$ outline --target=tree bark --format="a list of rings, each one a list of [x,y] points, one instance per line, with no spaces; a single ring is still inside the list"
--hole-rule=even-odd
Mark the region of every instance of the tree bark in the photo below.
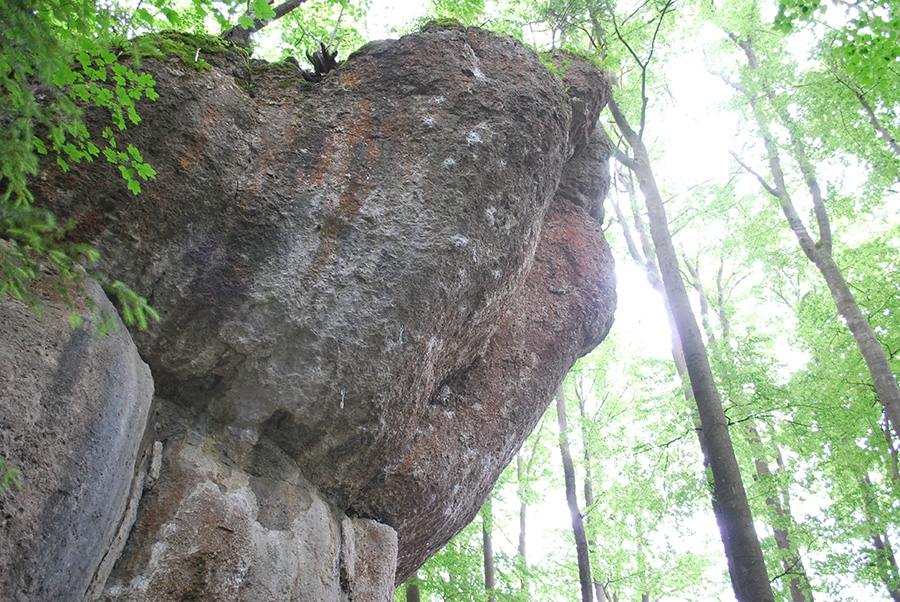
[[[775,521],[772,527],[777,547],[784,552],[782,563],[785,576],[789,576],[788,587],[792,602],[813,602],[813,595],[802,559],[791,543],[788,530],[780,525],[790,521],[791,515],[788,494],[774,490],[765,500],[766,504],[772,507],[775,515]],[[710,346],[714,345],[718,339],[711,323],[709,300],[700,278],[699,270],[685,258],[685,264],[693,281],[693,285],[700,298],[701,316]],[[717,285],[716,308],[722,332],[722,339],[725,344],[724,349],[728,351],[730,340],[730,323],[725,306],[726,293],[722,282],[723,278],[724,261],[721,261],[717,276]],[[764,483],[771,474],[768,463],[763,459],[753,458],[758,480]],[[756,428],[752,424],[748,428],[750,445],[762,446],[762,440]],[[775,452],[778,459],[778,467],[782,466],[780,450],[776,448]]]
[[[524,448],[517,453],[517,469],[518,491],[520,504],[519,517],[519,536],[517,552],[518,558],[518,566],[520,573],[520,588],[527,600],[529,588],[529,573],[526,550],[527,516],[527,507],[526,496],[529,489],[528,479],[532,472],[532,468],[536,458],[545,423],[545,417],[542,417],[532,436],[533,442],[530,454],[526,462],[523,456]]]
[[[866,522],[869,529],[875,552],[874,560],[880,576],[889,594],[894,602],[900,602],[900,571],[887,533],[882,533],[883,529],[878,527],[873,508],[877,503],[871,492],[872,485],[867,473],[863,473],[862,483],[865,499],[863,510]]]
[[[642,140],[628,123],[615,101],[611,99],[609,106],[619,129],[633,151],[637,178],[645,200],[653,242],[663,282],[679,335],[692,388],[697,405],[714,483],[714,503],[734,591],[739,602],[775,602],[728,429],[728,423],[710,369],[705,347],[682,279],[663,204],[650,167],[649,157]]]
[[[788,586],[792,602],[813,602],[813,594],[802,558],[790,541],[789,531],[785,527],[773,526],[774,536],[777,547],[785,553],[782,559],[782,565],[785,576],[790,576]],[[789,522],[791,518],[789,499],[786,495],[781,499],[774,493],[766,498],[766,504],[772,507],[778,522]],[[759,459],[754,459],[757,474],[761,481],[771,474],[768,463]],[[751,436],[759,442],[759,436],[755,429],[751,427]],[[776,450],[781,466],[781,456],[780,451]]]
[[[887,566],[879,566],[881,577],[889,594],[894,602],[900,602],[900,582],[898,582],[898,568],[891,544],[886,534],[883,536],[877,533],[872,534],[873,545],[876,551],[876,562],[880,565],[886,564]]]
[[[653,250],[650,246],[642,222],[638,216],[637,207],[633,201],[634,191],[629,181],[627,190],[632,200],[632,210],[635,214],[634,221],[638,236],[642,242],[643,256],[639,254],[621,210],[616,201],[612,203],[618,219],[621,225],[630,253],[634,259],[643,269],[648,282],[654,290],[658,292],[662,298],[670,333],[671,351],[678,378],[682,384],[683,394],[691,413],[691,417],[700,448],[710,491],[715,489],[714,481],[709,470],[710,464],[697,404],[687,371],[685,357],[672,311],[662,280]],[[717,520],[720,513],[716,497],[712,495],[711,504]]]
[[[777,490],[766,497],[766,504],[772,507],[776,518],[772,527],[777,547],[785,553],[782,562],[785,576],[790,576],[788,587],[792,602],[813,602],[813,595],[802,559],[791,543],[788,530],[777,525],[790,521],[790,507],[787,494],[782,498]],[[713,347],[718,339],[712,325],[709,299],[700,277],[699,270],[684,256],[685,265],[692,280],[692,285],[699,295],[701,316],[709,345]],[[726,344],[723,349],[729,350],[730,324],[725,306],[726,294],[722,280],[724,262],[720,262],[720,266],[717,275],[717,285],[716,308],[722,331],[722,339]],[[768,463],[763,459],[753,458],[754,464],[759,482],[765,482],[771,473]],[[751,424],[748,428],[750,445],[761,446],[762,440],[756,428]],[[776,449],[779,467],[781,466],[781,452]]]
[[[565,402],[564,387],[561,382],[557,391],[556,398],[557,415],[559,426],[559,444],[564,472],[566,497],[571,517],[575,541],[580,584],[583,602],[593,602],[592,584],[588,546],[582,516],[578,507],[577,494],[577,488],[573,463],[570,451],[567,433],[567,422]]]

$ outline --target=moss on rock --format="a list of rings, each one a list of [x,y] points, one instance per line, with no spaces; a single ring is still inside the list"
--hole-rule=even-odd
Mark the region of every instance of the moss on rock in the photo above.
[[[166,31],[141,36],[132,40],[132,47],[126,50],[123,54],[137,59],[146,57],[161,58],[177,58],[186,66],[201,71],[206,71],[210,70],[210,64],[203,58],[203,54],[212,54],[230,52],[237,52],[246,55],[245,51],[217,36],[202,34],[173,31]]]

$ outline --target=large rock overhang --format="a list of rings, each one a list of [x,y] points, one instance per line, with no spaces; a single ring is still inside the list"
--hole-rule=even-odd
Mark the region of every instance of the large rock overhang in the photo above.
[[[213,433],[221,452],[242,469],[251,470],[259,449],[275,444],[340,511],[389,524],[399,536],[397,579],[399,583],[471,520],[497,478],[536,423],[571,364],[603,340],[611,325],[615,302],[613,262],[599,222],[589,216],[590,200],[606,194],[609,141],[595,123],[610,91],[604,73],[568,57],[556,56],[565,84],[517,41],[480,30],[451,27],[369,44],[315,86],[306,84],[290,64],[266,65],[229,52],[205,57],[213,68],[200,72],[176,60],[144,60],[157,82],[158,101],[140,103],[141,124],[121,133],[120,144],[133,143],[159,174],[134,198],[113,166],[99,162],[64,173],[49,162],[36,179],[37,202],[77,221],[74,235],[95,245],[103,255],[97,269],[130,284],[160,312],[163,321],[133,336],[153,374],[157,393],[172,410],[165,429]],[[95,132],[107,118],[96,110],[85,115]]]

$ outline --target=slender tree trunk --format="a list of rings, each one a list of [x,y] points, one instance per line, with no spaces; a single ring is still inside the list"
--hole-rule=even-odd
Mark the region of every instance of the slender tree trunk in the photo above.
[[[494,556],[492,542],[493,515],[491,498],[489,497],[486,501],[482,509],[483,560],[484,572],[484,583],[489,602],[495,602],[495,597],[494,593],[495,587],[494,564]]]
[[[843,317],[861,352],[871,376],[876,393],[892,425],[895,436],[900,438],[900,388],[889,364],[884,349],[876,337],[870,324],[860,309],[842,273],[830,254],[818,249],[818,258],[813,260],[826,282],[838,310]]]
[[[570,452],[567,431],[567,421],[564,390],[564,385],[560,383],[556,396],[557,415],[559,426],[559,444],[564,472],[566,497],[571,517],[575,541],[580,583],[583,602],[593,602],[592,584],[588,546],[582,516],[578,507],[577,494],[574,466]]]
[[[637,264],[641,266],[650,285],[662,297],[670,332],[671,351],[677,374],[682,384],[685,398],[692,410],[692,417],[704,457],[704,466],[708,466],[708,461],[696,404],[688,376],[684,354],[673,314],[662,281],[656,259],[651,247],[643,242],[647,240],[646,234],[636,211],[634,218],[637,233],[642,243],[643,254],[639,252],[628,227],[626,219],[617,202],[613,201],[612,204],[623,233],[630,254]],[[634,197],[633,187],[629,178],[626,182],[627,191],[630,197]],[[620,155],[621,158],[633,163],[625,157]]]
[[[788,530],[781,526],[790,521],[791,514],[787,494],[782,498],[781,493],[776,490],[766,497],[766,504],[772,507],[775,517],[773,528],[776,545],[784,554],[782,561],[785,576],[790,576],[788,586],[792,602],[813,602],[813,595],[802,559],[791,543]],[[716,345],[717,337],[712,325],[710,304],[697,267],[684,257],[685,265],[692,280],[692,285],[699,295],[702,321],[707,334],[707,338],[710,346]],[[725,306],[726,294],[722,280],[723,276],[723,261],[717,275],[717,294],[716,298],[717,310],[726,350],[729,348],[730,324]],[[768,463],[758,458],[753,458],[758,480],[764,483],[771,474]],[[761,446],[762,440],[756,428],[751,424],[748,428],[750,445]],[[782,463],[780,451],[776,449],[779,467]]]
[[[891,477],[895,486],[900,485],[900,459],[898,459],[898,452],[891,434],[889,421],[885,415],[882,427],[882,432],[889,450],[889,454],[891,458]]]
[[[710,464],[697,404],[687,371],[685,357],[672,311],[662,280],[656,258],[647,236],[636,205],[634,201],[634,190],[629,178],[626,184],[628,193],[632,201],[635,226],[641,244],[643,255],[639,253],[631,235],[623,214],[618,204],[613,200],[614,210],[621,225],[630,253],[634,259],[643,269],[648,282],[654,290],[658,292],[662,298],[670,333],[671,352],[678,377],[682,385],[684,397],[691,412],[691,417],[700,447],[709,488],[714,491],[715,483],[709,470]],[[720,512],[716,497],[712,495],[711,502],[714,514],[718,519]],[[634,163],[620,154],[617,158],[629,161],[634,172]]]
[[[524,592],[527,600],[529,588],[529,570],[527,560],[526,547],[527,507],[526,496],[530,489],[529,478],[532,473],[532,468],[536,459],[545,424],[545,417],[542,417],[538,425],[532,435],[533,441],[529,457],[526,462],[524,456],[524,446],[517,455],[517,470],[518,494],[520,503],[519,516],[519,536],[517,552],[520,575],[520,589]]]
[[[783,551],[782,565],[785,576],[790,576],[788,586],[792,602],[813,602],[813,594],[802,559],[790,541],[789,532],[787,528],[776,526],[773,528],[775,541],[778,549]],[[788,498],[781,499],[774,493],[766,497],[766,504],[773,508],[777,522],[783,524],[790,521],[791,513]],[[759,459],[753,459],[759,480],[765,480],[771,473],[768,463]],[[751,426],[751,436],[760,441],[755,429]],[[780,451],[777,451],[780,459]]]
[[[873,545],[876,551],[876,561],[879,565],[879,571],[886,588],[889,594],[894,602],[900,602],[900,582],[898,582],[898,567],[892,547],[888,539],[887,534],[882,535],[877,533],[872,534]]]
[[[516,455],[517,465],[517,477],[520,489],[519,496],[520,505],[519,508],[519,533],[517,551],[519,566],[521,572],[520,589],[527,594],[527,559],[526,550],[527,504],[522,493],[522,485],[525,477],[524,464],[521,451]]]
[[[861,352],[870,374],[876,393],[892,426],[894,436],[900,439],[900,388],[888,361],[885,351],[858,305],[840,269],[833,258],[831,225],[818,182],[807,159],[805,145],[795,124],[788,114],[779,108],[777,96],[772,88],[763,82],[765,96],[779,112],[780,121],[788,131],[794,151],[794,158],[805,180],[812,202],[819,240],[814,241],[795,208],[786,184],[778,147],[768,130],[768,125],[763,117],[757,116],[757,122],[763,133],[763,140],[768,156],[769,168],[774,185],[746,165],[735,153],[731,154],[744,169],[755,176],[765,190],[779,201],[783,213],[803,252],[819,271],[826,283],[838,311],[844,319]],[[749,36],[743,39],[731,34],[732,39],[744,52],[751,71],[758,71],[759,67],[752,40]],[[757,113],[757,101],[755,96],[737,86],[747,96],[751,107]]]
[[[869,529],[874,549],[874,560],[880,576],[889,594],[894,602],[900,602],[900,570],[891,544],[887,534],[879,527],[875,517],[877,510],[872,508],[878,503],[871,492],[872,485],[868,475],[863,472],[862,485],[865,497],[865,502],[863,508],[865,519]]]
[[[584,485],[584,491],[586,512],[594,506],[595,502],[592,485],[592,459],[589,442],[590,438],[588,430],[589,418],[586,412],[586,397],[576,391],[578,399],[582,430],[582,439],[584,443],[585,476]],[[599,577],[599,549],[595,539],[588,539],[588,546],[589,556],[593,559],[592,572],[595,596],[598,601],[603,601],[607,598],[604,584]],[[586,523],[590,525],[591,519],[589,515],[586,519]]]
[[[526,559],[526,529],[527,523],[526,518],[527,508],[527,504],[520,494],[519,529],[517,552],[522,559]],[[524,464],[521,451],[516,455],[517,469],[517,479],[520,486],[524,479]]]
[[[682,279],[663,204],[650,167],[649,157],[642,140],[628,123],[615,101],[611,99],[609,106],[618,127],[633,151],[637,178],[646,203],[652,237],[662,278],[681,342],[689,376],[699,413],[714,483],[714,504],[735,594],[739,602],[775,602],[728,429],[728,423],[710,369],[705,347]]]

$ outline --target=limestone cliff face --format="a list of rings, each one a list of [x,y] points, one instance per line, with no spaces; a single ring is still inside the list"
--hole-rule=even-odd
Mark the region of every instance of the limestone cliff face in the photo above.
[[[144,62],[157,81],[158,101],[140,106],[142,123],[125,134],[160,174],[133,198],[112,167],[99,163],[65,174],[50,164],[39,174],[40,201],[77,221],[76,235],[97,245],[103,256],[99,270],[132,284],[162,314],[162,322],[132,336],[153,375],[157,398],[145,441],[162,443],[160,476],[144,495],[127,544],[101,594],[107,599],[138,600],[331,600],[390,600],[394,582],[401,582],[473,517],[491,486],[537,421],[572,362],[602,341],[611,324],[615,301],[612,259],[590,205],[606,193],[609,140],[594,125],[610,91],[603,73],[560,55],[565,82],[548,72],[533,52],[510,39],[474,29],[442,28],[366,46],[317,86],[306,85],[290,67],[245,62],[235,54],[209,55],[212,70],[199,73],[175,60]]]

